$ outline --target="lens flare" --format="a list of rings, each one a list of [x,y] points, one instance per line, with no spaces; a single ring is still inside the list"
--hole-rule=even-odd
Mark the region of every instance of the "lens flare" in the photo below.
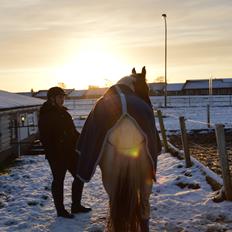
[[[122,149],[118,149],[120,152],[121,153],[126,156],[133,158],[138,158],[139,154],[139,148],[137,147],[131,147],[133,148],[128,148],[124,149],[126,148]]]
[[[139,154],[139,149],[136,147],[134,147],[130,149],[128,153],[128,155],[134,158],[137,158]]]

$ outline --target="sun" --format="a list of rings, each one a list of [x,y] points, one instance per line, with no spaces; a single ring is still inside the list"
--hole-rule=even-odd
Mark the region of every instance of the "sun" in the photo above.
[[[80,46],[80,47],[66,63],[56,69],[55,75],[59,82],[64,82],[68,86],[77,89],[87,89],[91,85],[102,87],[110,84],[115,82],[128,72],[128,67],[120,56],[110,48],[109,44],[105,43],[102,41],[92,40],[94,41],[87,41]]]

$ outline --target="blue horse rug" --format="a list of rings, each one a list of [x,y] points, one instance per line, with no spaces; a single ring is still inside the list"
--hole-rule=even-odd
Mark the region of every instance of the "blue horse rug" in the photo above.
[[[157,164],[157,157],[161,151],[161,145],[158,133],[156,128],[154,114],[152,108],[142,99],[135,94],[127,85],[117,84],[108,89],[108,90],[96,103],[89,115],[82,130],[77,146],[77,150],[79,154],[79,158],[77,176],[84,182],[89,182],[95,172],[96,168],[100,161],[106,139],[109,133],[114,126],[123,116],[127,115],[133,119],[134,119],[146,139],[146,144],[153,167],[155,172]]]

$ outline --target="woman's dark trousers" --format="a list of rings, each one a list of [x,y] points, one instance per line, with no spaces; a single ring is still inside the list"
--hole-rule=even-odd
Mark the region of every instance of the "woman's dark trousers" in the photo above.
[[[65,209],[63,204],[64,198],[64,191],[63,193],[64,185],[64,181],[67,170],[71,173],[74,178],[74,180],[72,184],[72,207],[77,207],[80,205],[83,188],[84,184],[80,179],[76,177],[77,164],[76,157],[75,160],[67,160],[59,159],[55,160],[51,159],[48,159],[50,167],[52,172],[53,178],[51,190],[52,190],[52,194],[54,201],[55,207],[57,211],[57,213],[61,212]]]

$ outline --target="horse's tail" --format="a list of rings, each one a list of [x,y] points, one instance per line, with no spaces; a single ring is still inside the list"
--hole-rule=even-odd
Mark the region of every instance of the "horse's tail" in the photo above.
[[[140,230],[142,223],[142,214],[141,203],[143,200],[142,188],[145,180],[143,179],[144,173],[142,173],[141,162],[140,158],[131,156],[125,156],[125,154],[120,154],[120,152],[116,150],[115,156],[116,158],[115,169],[121,169],[117,171],[117,175],[114,180],[114,185],[110,201],[110,219],[109,224],[114,232],[126,232],[131,231],[136,232]],[[121,163],[117,166],[117,161]]]

